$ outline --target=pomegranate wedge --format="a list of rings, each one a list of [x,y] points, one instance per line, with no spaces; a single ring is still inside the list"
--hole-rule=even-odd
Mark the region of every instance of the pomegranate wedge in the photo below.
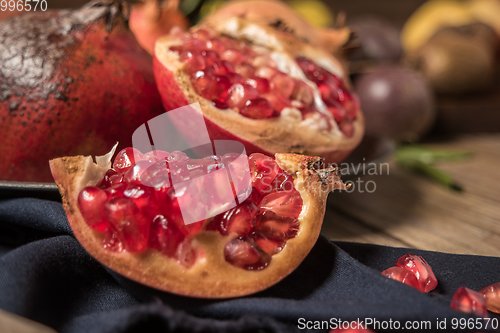
[[[214,155],[199,159],[191,158],[181,152],[154,151],[144,154],[131,148],[120,151],[111,165],[112,152],[93,161],[90,156],[63,157],[50,161],[52,173],[61,193],[66,214],[76,237],[85,249],[96,259],[109,268],[133,280],[158,289],[182,295],[209,298],[235,297],[258,292],[276,283],[292,272],[302,261],[314,245],[319,235],[324,215],[326,196],[334,189],[345,189],[334,167],[318,170],[321,158],[292,154],[276,154],[275,159],[256,153],[249,156],[230,153],[223,156]]]

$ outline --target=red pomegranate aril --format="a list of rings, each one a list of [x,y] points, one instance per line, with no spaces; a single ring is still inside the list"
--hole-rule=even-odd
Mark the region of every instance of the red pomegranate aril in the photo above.
[[[230,107],[225,103],[221,102],[217,100],[212,100],[212,102],[216,108],[220,109],[222,110],[227,109]]]
[[[313,103],[314,99],[314,94],[312,88],[306,83],[300,80],[296,80],[294,90],[291,96],[292,99],[298,100],[302,102],[305,106],[309,106]]]
[[[254,187],[252,187],[251,192],[249,198],[255,205],[259,205],[260,202],[262,198],[262,194]]]
[[[123,244],[119,238],[118,237],[115,230],[114,229],[110,227],[111,228],[107,228],[104,234],[104,238],[102,244],[103,247],[107,250],[113,252],[122,252],[124,248],[123,249]]]
[[[267,234],[262,233],[257,231],[251,234],[250,236],[254,241],[260,248],[271,256],[276,254],[282,251],[286,243],[285,239],[276,239]]]
[[[293,238],[297,235],[299,228],[299,223],[297,218],[287,217],[280,216],[272,211],[267,211],[257,216],[257,223],[256,230],[271,238],[284,240],[288,239]]]
[[[163,187],[167,188],[171,186],[170,179],[170,172],[167,165],[167,163],[164,159],[163,161],[157,162],[153,164],[149,167],[140,175],[139,179],[142,184],[150,187],[159,188]]]
[[[248,100],[258,98],[260,94],[254,88],[246,84],[235,84],[230,87],[228,94],[227,103],[231,108],[235,108],[239,109],[243,108]]]
[[[340,123],[346,118],[347,112],[343,106],[338,102],[331,99],[329,99],[324,102],[327,106],[328,111],[331,113],[337,123]]]
[[[205,47],[205,43],[202,41],[198,39],[194,38],[189,38],[183,42],[183,49],[186,50],[195,50],[200,51],[204,49]]]
[[[211,38],[211,34],[206,30],[204,29],[201,29],[197,30],[192,33],[192,37],[205,42],[209,40]]]
[[[246,79],[245,82],[246,83],[254,88],[261,94],[267,93],[271,90],[269,80],[262,78],[254,76]]]
[[[346,119],[340,123],[339,126],[341,132],[347,137],[352,137],[354,133],[354,129],[353,125],[352,120],[348,119]]]
[[[436,288],[438,282],[430,266],[424,259],[424,258],[418,255],[407,254],[397,259],[395,266],[403,268],[412,271],[415,275],[420,285],[420,291],[427,293]]]
[[[218,61],[213,64],[210,66],[213,70],[214,74],[219,75],[226,75],[230,73],[234,73],[235,71],[234,66],[230,63],[226,61],[222,60],[223,61]]]
[[[255,226],[257,213],[259,212],[258,207],[250,200],[246,200],[245,202],[223,213],[216,216],[213,221],[217,229],[223,235],[228,235],[235,232],[238,236],[246,236],[252,231]]]
[[[105,191],[108,197],[108,198],[115,197],[123,197],[123,194],[125,190],[127,187],[127,183],[123,182],[122,182],[109,186],[111,187],[106,188]]]
[[[228,49],[226,50],[220,54],[220,58],[227,61],[231,63],[242,63],[247,61],[248,57],[244,54],[243,53],[233,49]]]
[[[213,94],[210,99],[215,100],[217,100],[225,104],[228,96],[229,90],[232,86],[232,84],[226,76],[216,76],[215,79],[215,84],[213,92]]]
[[[217,53],[213,51],[208,50],[204,50],[202,51],[201,52],[201,56],[204,58],[206,66],[210,66],[214,64],[219,61],[220,61],[220,59]]]
[[[293,92],[295,87],[295,80],[290,76],[284,73],[278,73],[271,78],[270,82],[271,90],[275,93],[287,99],[289,99]]]
[[[383,275],[394,280],[401,282],[410,286],[418,290],[420,290],[420,285],[414,273],[410,271],[400,267],[392,267],[388,269],[387,269],[382,272],[382,276]]]
[[[267,194],[276,191],[283,191],[292,192],[294,189],[294,184],[292,176],[285,172],[282,172],[273,180],[271,185],[262,192]]]
[[[175,46],[171,46],[169,49],[171,52],[182,53],[184,49],[183,45],[173,45]]]
[[[170,163],[175,163],[186,162],[190,159],[189,158],[184,152],[178,151],[174,151],[170,153],[167,159],[167,162]]]
[[[136,182],[140,183],[140,178],[143,173],[150,167],[154,164],[153,163],[149,161],[145,160],[140,160],[130,168],[128,170],[124,175],[123,180],[125,183],[130,184]]]
[[[179,244],[183,241],[185,237],[177,228],[174,224],[169,222],[165,216],[161,215],[157,215],[153,220],[151,224],[150,234],[148,246],[157,249],[169,257],[173,257]]]
[[[113,163],[113,169],[117,172],[122,174],[126,172],[133,165],[137,162],[142,159],[143,154],[138,150],[132,147],[128,147],[120,151],[116,156]]]
[[[204,202],[193,196],[202,192],[193,190],[193,187],[199,184],[190,181],[189,184],[184,184],[176,189],[170,188],[167,193],[168,199],[167,203],[164,205],[163,209],[164,215],[170,216],[169,221],[173,222],[182,234],[186,236],[192,235],[198,233],[204,225],[205,220],[200,220],[195,222],[187,223],[191,221],[184,221],[184,217],[181,211],[181,207],[195,207],[199,210],[203,211],[207,211],[207,202]]]
[[[493,284],[482,289],[478,292],[484,296],[486,302],[486,306],[489,311],[497,313],[500,313],[500,282]]]
[[[332,130],[333,126],[332,121],[334,120],[329,117],[329,116],[318,110],[314,109],[304,109],[302,112],[303,119],[305,120],[313,117],[318,124],[318,128],[322,130],[325,130],[329,132]]]
[[[217,54],[221,54],[222,53],[226,50],[226,46],[220,40],[216,39],[211,39],[206,42],[206,48],[209,50],[216,52]]]
[[[262,95],[263,99],[264,97],[268,101],[276,112],[281,113],[284,108],[291,107],[291,102],[287,99],[283,97],[272,92]]]
[[[273,181],[280,172],[282,171],[273,159],[265,155],[259,153],[255,153],[249,156],[249,163],[252,185],[256,189],[261,193],[272,184]]]
[[[307,76],[312,75],[312,74],[318,67],[313,61],[304,57],[298,57],[297,56],[296,61],[299,66]]]
[[[153,193],[149,187],[143,185],[137,184],[131,184],[125,189],[123,193],[124,197],[133,200],[137,207],[143,212],[146,217],[152,217],[156,215],[158,211],[156,204],[154,201],[154,197]]]
[[[252,239],[248,237],[241,237],[232,240],[225,245],[224,250],[224,254],[225,260],[234,266],[249,270],[260,270],[265,268],[271,262],[271,256],[258,247]]]
[[[139,252],[145,250],[147,247],[149,236],[150,222],[139,209],[133,200],[125,198],[111,198],[104,206],[104,214],[106,218],[116,231],[117,236],[123,244],[124,249],[130,252]]]
[[[161,150],[153,150],[155,151],[151,151],[143,155],[143,159],[152,162],[158,162],[166,159],[169,155],[169,153]]]
[[[255,75],[255,68],[251,65],[247,63],[238,63],[236,64],[235,65],[235,72],[246,78],[250,77]]]
[[[274,76],[280,72],[277,69],[269,67],[260,67],[255,71],[255,75],[259,77],[265,78],[269,80]]]
[[[287,191],[273,192],[268,194],[263,197],[259,205],[261,212],[272,211],[280,216],[286,217],[297,218],[300,214],[302,207],[303,202],[299,192],[294,189],[291,191]]]
[[[95,230],[101,231],[105,231],[109,224],[104,217],[103,209],[105,204],[108,199],[106,192],[99,188],[95,187],[86,187],[79,193],[78,200],[78,205],[83,216],[85,220],[90,227]]]
[[[185,238],[177,247],[175,252],[174,257],[179,263],[180,264],[185,267],[188,268],[192,267],[196,260],[197,254],[196,255],[196,250],[193,246],[192,241],[193,240]]]
[[[455,293],[452,298],[450,305],[452,309],[463,312],[467,313],[471,313],[477,316],[485,318],[488,317],[488,311],[486,307],[486,301],[483,294],[477,292],[468,288],[464,287],[460,287]]]
[[[191,76],[191,82],[195,90],[198,94],[202,96],[207,95],[212,95],[209,93],[205,93],[205,91],[209,91],[211,88],[211,84],[213,84],[214,79],[214,75],[211,70],[206,70],[204,71],[198,71]]]
[[[244,116],[253,119],[261,119],[270,118],[273,114],[273,109],[270,103],[266,99],[258,97],[259,98],[248,100],[245,105],[239,112]]]
[[[234,84],[241,83],[239,84],[245,83],[245,79],[240,74],[234,73],[229,73],[225,75],[229,80],[232,85]]]
[[[185,65],[185,69],[186,73],[190,75],[200,70],[204,70],[206,65],[204,59],[200,53],[196,51],[190,50],[184,50],[180,55],[180,59]]]
[[[116,172],[115,170],[111,169],[109,169],[104,176],[103,180],[101,181],[97,187],[104,189],[109,187],[115,183],[117,183],[121,182],[123,177]]]

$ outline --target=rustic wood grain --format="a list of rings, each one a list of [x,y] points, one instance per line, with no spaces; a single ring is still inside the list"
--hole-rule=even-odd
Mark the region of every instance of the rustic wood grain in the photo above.
[[[360,179],[366,182],[372,179],[377,185],[376,192],[331,193],[329,200],[329,205],[322,233],[334,240],[354,241],[401,247],[408,247],[454,253],[500,256],[500,134],[489,135],[469,135],[451,139],[446,142],[432,143],[428,146],[453,150],[464,150],[473,152],[473,157],[466,161],[440,163],[438,167],[448,172],[464,187],[464,192],[454,192],[421,176],[408,172],[391,161],[389,175],[365,176]]]

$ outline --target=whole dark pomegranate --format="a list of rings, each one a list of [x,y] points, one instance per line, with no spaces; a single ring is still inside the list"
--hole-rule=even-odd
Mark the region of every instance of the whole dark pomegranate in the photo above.
[[[0,157],[0,179],[23,181],[52,181],[48,163],[49,159],[64,155],[91,154],[101,154],[108,151],[118,140],[123,147],[131,144],[131,135],[138,126],[163,111],[159,94],[154,81],[151,57],[141,48],[128,28],[122,16],[122,4],[108,0],[104,5],[94,3],[77,10],[37,11],[6,19],[0,22],[0,56],[2,62],[0,68],[0,130],[1,134]]]
[[[354,82],[355,90],[359,96],[366,119],[366,133],[375,136],[382,136],[404,141],[410,141],[417,140],[429,130],[435,119],[435,110],[433,93],[426,82],[420,74],[408,68],[396,66],[381,66],[357,77]]]

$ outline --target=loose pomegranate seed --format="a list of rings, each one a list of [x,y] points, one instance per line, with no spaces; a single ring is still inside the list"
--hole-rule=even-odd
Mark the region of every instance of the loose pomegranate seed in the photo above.
[[[289,191],[273,192],[264,196],[260,203],[260,208],[261,212],[272,211],[278,215],[286,217],[297,218],[300,214],[302,207],[303,202],[299,192],[295,190]]]
[[[186,73],[190,75],[200,70],[204,70],[206,65],[204,59],[200,53],[196,51],[192,50],[184,50],[180,55],[180,59],[185,65],[185,69]]]
[[[147,246],[149,235],[150,222],[139,209],[133,200],[124,198],[112,198],[104,204],[104,215],[113,227],[119,240],[122,242],[124,249],[130,252],[139,252],[145,250]]]
[[[280,216],[272,211],[267,211],[262,214],[258,215],[257,221],[257,225],[256,230],[271,238],[284,240],[288,239],[293,238],[297,235],[299,228],[299,223],[297,218],[287,217]]]
[[[486,306],[488,310],[496,313],[500,313],[500,282],[493,284],[482,289],[479,293],[483,294],[486,302]]]
[[[295,80],[287,74],[280,72],[272,77],[270,81],[271,89],[274,93],[278,94],[284,98],[289,99],[293,92],[295,87]]]
[[[249,270],[260,270],[265,268],[271,262],[271,256],[258,247],[252,239],[248,237],[239,237],[227,243],[224,248],[224,252],[225,260],[235,266]]]
[[[261,94],[262,94],[266,93],[270,91],[270,84],[268,80],[264,78],[254,76],[246,79],[245,82],[254,88]]]
[[[253,232],[250,236],[259,247],[264,251],[272,256],[273,255],[281,252],[287,242],[283,239],[278,239],[272,238],[269,234],[260,232]]]
[[[256,89],[246,84],[235,84],[230,87],[228,94],[227,103],[231,108],[235,108],[239,109],[243,108],[248,100],[258,98],[259,94]]]
[[[410,271],[400,267],[392,267],[388,269],[387,269],[382,272],[382,275],[408,285],[418,290],[420,290],[420,285],[414,273]]]
[[[483,294],[477,292],[468,288],[464,287],[460,287],[455,293],[452,298],[450,307],[455,310],[467,313],[471,313],[476,315],[480,317],[488,317],[488,314],[486,306],[486,302]]]
[[[266,99],[262,98],[252,99],[247,101],[244,107],[240,110],[240,114],[244,115],[246,117],[254,119],[263,119],[268,118],[272,116],[274,111],[270,103]]]
[[[113,169],[117,172],[122,174],[126,172],[133,165],[137,162],[142,159],[143,154],[138,150],[134,148],[129,147],[122,150],[117,154],[113,163]]]
[[[188,268],[192,267],[196,260],[197,254],[196,256],[196,251],[192,244],[192,241],[189,239],[184,239],[177,247],[174,257],[181,265],[187,268]]]
[[[281,171],[279,167],[273,159],[265,155],[258,153],[256,153],[249,156],[249,163],[252,186],[257,189],[261,193],[272,184],[273,181],[276,177]]]
[[[247,78],[255,75],[255,68],[251,65],[247,63],[239,63],[235,64],[235,72],[241,75],[242,76]]]
[[[78,205],[83,216],[87,224],[92,228],[99,231],[105,231],[109,224],[104,217],[103,209],[106,202],[108,198],[106,192],[96,187],[86,187],[79,193],[78,200]]]
[[[428,292],[436,288],[438,282],[429,264],[425,261],[423,257],[417,255],[407,254],[397,259],[395,266],[403,268],[412,271],[415,275],[420,285],[420,291],[424,292]]]
[[[228,235],[232,233],[236,233],[240,236],[244,236],[249,234],[255,226],[257,213],[259,212],[258,207],[250,200],[246,200],[244,203],[223,213],[216,216],[213,221],[214,227],[223,235]]]
[[[269,102],[273,108],[276,112],[281,113],[282,110],[287,107],[291,107],[291,104],[289,100],[283,97],[272,92],[271,93],[263,94],[262,97],[269,101]]]

